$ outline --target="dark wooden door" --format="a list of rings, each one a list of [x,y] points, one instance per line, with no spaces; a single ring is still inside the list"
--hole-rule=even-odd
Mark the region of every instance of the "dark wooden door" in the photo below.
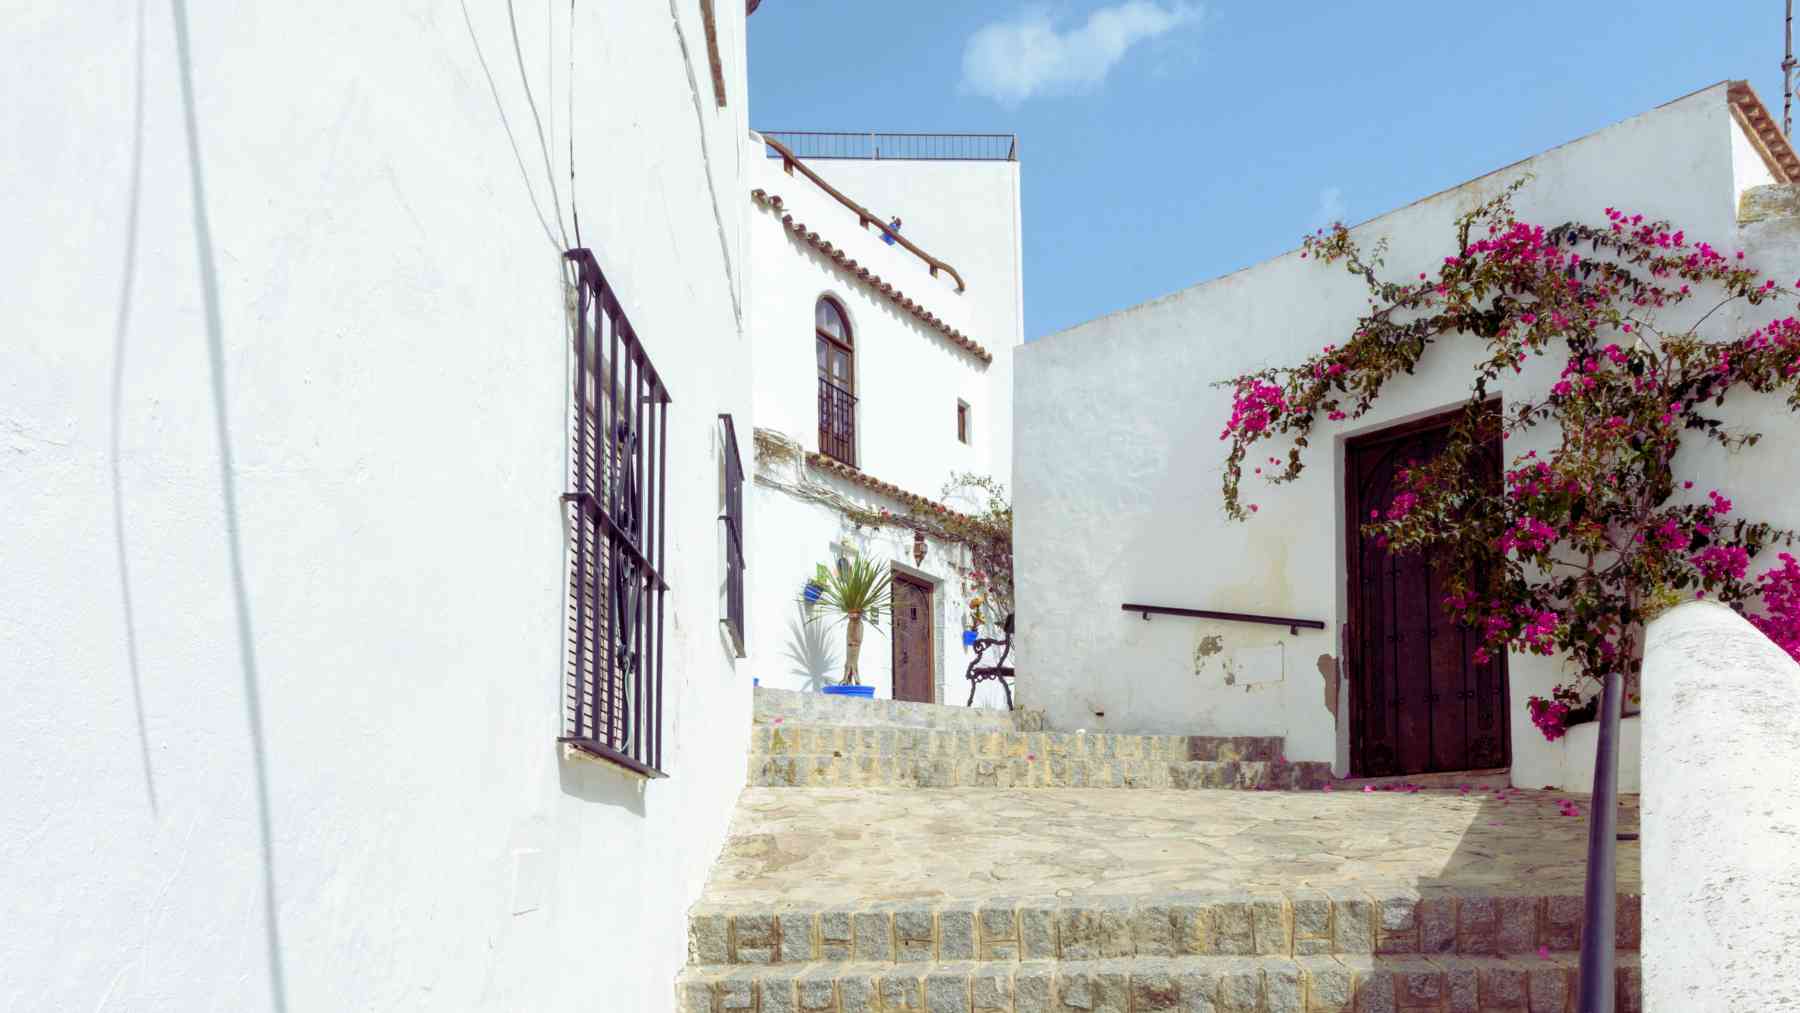
[[[1411,463],[1429,460],[1442,450],[1457,413],[1399,426],[1348,442],[1346,455],[1349,618],[1348,642],[1352,685],[1352,772],[1363,777],[1504,767],[1510,762],[1505,652],[1484,663],[1475,661],[1480,635],[1449,617],[1443,609],[1444,585],[1424,556],[1392,554],[1361,530],[1373,511],[1386,512],[1395,494],[1396,473]],[[1474,460],[1482,479],[1498,488],[1502,478],[1502,450],[1497,429]]]
[[[895,572],[892,584],[893,699],[929,703],[936,702],[933,684],[933,615],[931,586],[923,581]]]

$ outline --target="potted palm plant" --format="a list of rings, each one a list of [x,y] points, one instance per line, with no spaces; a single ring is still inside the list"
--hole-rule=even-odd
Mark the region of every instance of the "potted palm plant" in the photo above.
[[[858,664],[864,624],[878,630],[883,615],[890,607],[891,576],[887,566],[858,556],[841,561],[834,572],[821,565],[809,586],[820,588],[816,598],[808,595],[808,622],[825,619],[846,624],[846,646],[843,678],[840,683],[823,686],[826,694],[873,697],[873,687],[861,685],[858,676]]]

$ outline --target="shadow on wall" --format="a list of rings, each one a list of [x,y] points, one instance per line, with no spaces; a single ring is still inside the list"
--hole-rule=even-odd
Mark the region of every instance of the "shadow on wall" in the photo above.
[[[263,912],[272,1005],[278,1013],[287,1009],[272,840],[272,819],[258,666],[244,564],[228,408],[221,301],[199,141],[190,32],[185,0],[173,0],[172,9],[191,188],[192,208],[218,451],[224,525],[235,611],[247,724],[250,737],[262,862]]]
[[[841,660],[834,649],[831,625],[822,621],[809,623],[805,604],[795,603],[795,619],[790,622],[784,656],[791,666],[790,673],[804,680],[803,690],[817,693],[823,686],[837,682],[841,676]]]
[[[112,489],[115,554],[119,577],[125,645],[146,791],[153,817],[160,812],[148,741],[136,620],[128,558],[128,544],[125,526],[121,454],[124,368],[139,236],[144,127],[145,3],[141,0],[137,8],[135,69],[134,124],[121,288],[115,320],[114,360],[112,373],[109,463]]]

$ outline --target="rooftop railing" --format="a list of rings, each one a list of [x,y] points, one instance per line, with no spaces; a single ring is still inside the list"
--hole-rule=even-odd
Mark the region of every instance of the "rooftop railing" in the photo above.
[[[796,168],[806,177],[845,207],[857,214],[861,226],[865,228],[872,224],[894,243],[914,254],[926,263],[930,274],[934,277],[943,269],[955,280],[958,294],[966,290],[966,284],[955,268],[927,253],[888,224],[884,224],[879,215],[853,200],[826,181],[808,166],[801,157],[779,140],[765,135],[767,145],[783,162],[783,168],[790,176]]]
[[[793,131],[763,131],[763,136],[776,139],[800,158],[831,159],[980,161],[1018,161],[1018,140],[1015,134],[962,134]],[[769,148],[768,157],[783,157],[775,149]]]

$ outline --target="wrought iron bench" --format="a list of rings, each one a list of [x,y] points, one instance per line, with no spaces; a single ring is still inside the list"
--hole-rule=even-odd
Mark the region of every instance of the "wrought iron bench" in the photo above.
[[[1004,635],[1003,639],[977,638],[973,644],[975,655],[968,667],[966,676],[971,685],[967,706],[973,706],[977,688],[981,682],[991,680],[1001,685],[1009,711],[1014,707],[1008,680],[1016,676],[1015,668],[1007,663],[1010,657],[1015,621],[1015,615],[1009,613],[1002,625]],[[983,665],[982,661],[988,650],[997,646],[1000,650],[994,664]]]

